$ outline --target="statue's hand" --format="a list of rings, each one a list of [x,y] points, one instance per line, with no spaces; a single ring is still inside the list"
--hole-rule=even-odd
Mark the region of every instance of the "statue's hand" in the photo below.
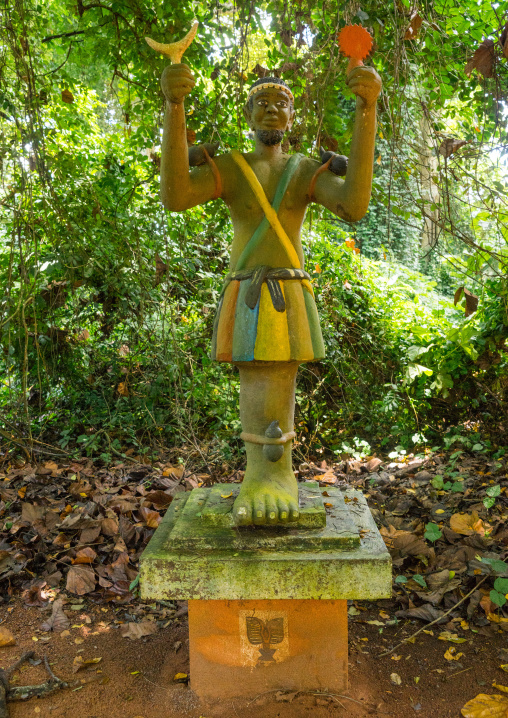
[[[169,66],[164,69],[161,79],[161,84],[162,90],[168,102],[177,104],[181,104],[186,96],[191,92],[195,84],[195,79],[188,66],[183,64],[174,64]]]
[[[382,86],[382,82],[380,77],[373,67],[360,66],[352,70],[347,77],[346,83],[353,93],[358,97],[362,98],[367,107],[372,106],[376,101]]]

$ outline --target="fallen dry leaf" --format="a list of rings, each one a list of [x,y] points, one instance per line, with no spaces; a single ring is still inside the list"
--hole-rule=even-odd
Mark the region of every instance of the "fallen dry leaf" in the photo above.
[[[442,631],[438,637],[439,640],[443,640],[458,644],[466,642],[467,639],[459,637],[458,635],[449,631]]]
[[[163,471],[163,476],[168,477],[170,476],[176,479],[181,479],[184,473],[184,469],[183,465],[177,466],[179,467],[167,466]]]
[[[378,458],[375,457],[371,459],[365,464],[365,467],[369,473],[375,472],[377,468],[382,464],[382,460]]]
[[[459,149],[469,143],[465,140],[461,140],[454,138],[446,138],[441,144],[439,148],[439,152],[443,157],[448,158],[453,154]]]
[[[411,40],[416,38],[423,22],[423,18],[416,12],[410,17],[410,23],[405,33],[404,38],[406,40]]]
[[[82,595],[92,592],[95,588],[95,573],[92,568],[84,566],[71,566],[67,575],[66,589],[71,593]]]
[[[159,524],[162,519],[160,515],[157,511],[151,510],[145,507],[141,507],[138,512],[140,516],[142,521],[150,528],[157,528]]]
[[[493,69],[495,56],[494,49],[494,41],[488,38],[482,42],[476,50],[472,58],[468,62],[465,67],[465,73],[469,77],[475,68],[484,78],[490,78],[494,76]]]
[[[113,518],[106,518],[102,520],[101,527],[101,532],[106,536],[114,536],[118,533],[119,527],[119,523],[117,517]]]
[[[44,580],[41,585],[36,584],[29,587],[24,593],[24,599],[27,606],[39,607],[43,607],[47,605],[48,599],[47,593],[43,590],[46,583]]]
[[[444,615],[444,611],[436,608],[430,604],[424,604],[424,605],[405,610],[397,611],[396,614],[397,617],[416,618],[430,623],[440,618]]]
[[[400,685],[402,684],[402,680],[400,676],[396,673],[391,673],[390,678],[391,682],[395,685]]]
[[[96,552],[90,547],[85,547],[82,549],[78,550],[75,557],[72,562],[74,564],[92,564],[97,556]]]
[[[460,712],[464,718],[507,718],[508,714],[508,700],[505,696],[497,695],[479,694],[473,699],[467,702]]]
[[[500,37],[500,43],[503,50],[503,53],[504,57],[508,59],[508,22],[507,22],[504,27],[503,31]]]
[[[448,661],[458,661],[464,654],[465,653],[461,652],[456,653],[457,649],[456,648],[452,646],[446,650],[444,654],[444,658]]]
[[[147,620],[143,620],[138,623],[132,622],[120,625],[120,632],[122,636],[134,640],[156,633],[158,629],[155,622]]]
[[[16,645],[16,640],[12,633],[4,626],[0,625],[0,647],[12,646]]]
[[[97,664],[102,661],[102,657],[99,657],[85,660],[82,655],[77,655],[73,661],[73,672],[76,673],[84,668],[86,668]]]
[[[52,613],[49,619],[40,626],[43,631],[53,631],[59,633],[69,628],[70,622],[63,610],[63,599],[57,599],[53,604]]]
[[[501,692],[508,693],[508,686],[501,685],[493,681],[492,686],[493,687],[501,691]]]
[[[468,317],[477,310],[478,306],[478,296],[474,295],[467,289],[463,285],[456,290],[454,297],[454,304],[455,306],[461,299],[463,293],[466,302],[465,311],[465,316]]]
[[[500,624],[504,624],[508,623],[508,618],[501,616],[496,613],[488,613],[487,615],[487,619],[492,622]]]
[[[333,484],[336,482],[337,478],[334,473],[333,470],[329,469],[323,474],[318,475],[314,477],[316,481],[318,481],[324,483]]]
[[[490,615],[496,610],[496,606],[491,600],[489,595],[484,595],[479,602],[479,604],[483,609],[488,617]]]
[[[474,532],[484,537],[486,529],[490,529],[491,527],[484,523],[476,511],[472,511],[471,514],[461,513],[453,514],[450,519],[450,528],[457,533],[464,535],[472,535]]]
[[[161,490],[159,490],[150,492],[145,495],[145,500],[151,502],[155,508],[161,509],[169,506],[173,499],[171,495]]]

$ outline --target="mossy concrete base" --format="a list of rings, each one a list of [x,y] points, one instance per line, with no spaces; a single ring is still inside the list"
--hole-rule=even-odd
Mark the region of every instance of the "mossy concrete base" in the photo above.
[[[319,515],[321,502],[326,516],[326,526],[310,528],[292,528],[291,524],[281,527],[255,527],[235,528],[232,522],[228,524],[227,507],[232,505],[236,493],[228,483],[210,489],[196,489],[187,494],[177,495],[140,559],[140,580],[141,596],[144,600],[171,599],[237,600],[302,599],[370,599],[391,597],[391,564],[389,555],[361,492],[349,489],[327,488],[325,498],[319,497],[324,491],[315,481],[300,484],[300,504],[303,517],[308,508],[314,522]]]

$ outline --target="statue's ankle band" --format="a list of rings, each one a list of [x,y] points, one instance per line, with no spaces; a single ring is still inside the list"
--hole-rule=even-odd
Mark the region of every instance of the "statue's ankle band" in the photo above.
[[[296,434],[294,431],[290,431],[277,438],[270,438],[263,435],[258,435],[246,432],[242,432],[240,436],[241,439],[246,442],[261,445],[283,445],[295,438]]]

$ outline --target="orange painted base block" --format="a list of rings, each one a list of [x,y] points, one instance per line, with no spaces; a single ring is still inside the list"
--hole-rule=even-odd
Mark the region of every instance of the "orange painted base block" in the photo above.
[[[190,644],[190,668],[191,688],[202,699],[253,698],[261,693],[274,690],[291,691],[324,690],[337,693],[347,689],[348,644],[347,637],[347,600],[307,600],[289,599],[285,600],[189,600],[188,605]]]

